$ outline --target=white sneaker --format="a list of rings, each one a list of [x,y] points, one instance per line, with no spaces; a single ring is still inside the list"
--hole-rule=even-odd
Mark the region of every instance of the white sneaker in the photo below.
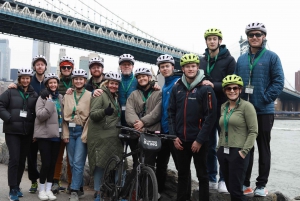
[[[43,190],[44,191],[40,191],[38,195],[39,199],[42,200],[48,200],[48,197],[45,191]]]
[[[158,199],[162,198],[161,197],[160,193],[158,193]]]
[[[218,183],[209,181],[209,189],[212,190],[217,190],[218,188],[217,184]]]
[[[228,194],[228,189],[227,191],[226,185],[224,181],[220,181],[218,185],[218,191],[219,193],[223,193]]]
[[[48,196],[49,200],[56,200],[57,198],[58,197],[54,196],[52,191],[47,191],[46,194]]]

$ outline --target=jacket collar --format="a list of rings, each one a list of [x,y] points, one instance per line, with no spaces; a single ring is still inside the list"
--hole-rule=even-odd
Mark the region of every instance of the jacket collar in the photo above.
[[[198,69],[198,71],[195,79],[192,83],[188,84],[188,83],[184,74],[183,74],[181,79],[183,84],[185,85],[188,90],[190,90],[197,86],[205,77],[204,72],[202,69]]]

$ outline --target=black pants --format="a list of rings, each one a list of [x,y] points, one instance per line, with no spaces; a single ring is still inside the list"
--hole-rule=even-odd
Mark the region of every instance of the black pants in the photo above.
[[[258,135],[256,139],[258,149],[259,157],[259,174],[256,180],[257,180],[256,185],[258,187],[265,187],[268,181],[271,165],[271,153],[270,148],[271,134],[271,130],[273,126],[274,120],[274,115],[259,115],[257,116],[258,124]],[[250,186],[250,180],[252,172],[253,163],[254,157],[254,147],[253,147],[250,152],[250,159],[244,183],[245,186]]]
[[[164,191],[167,174],[167,170],[170,156],[172,153],[173,160],[175,164],[176,170],[178,169],[177,164],[173,141],[167,140],[163,140],[162,138],[162,146],[160,151],[158,152],[156,160],[156,174],[158,186],[158,190],[160,193]]]
[[[37,161],[38,147],[38,143],[36,142],[31,142],[30,144],[30,148],[27,157],[28,173],[28,177],[32,182],[36,182],[39,177],[39,172],[37,168]]]
[[[53,141],[46,139],[39,139],[38,142],[38,147],[40,152],[42,164],[40,172],[40,183],[43,184],[46,182],[53,183],[53,180],[55,168],[56,163],[60,148],[60,141]]]
[[[223,146],[218,149],[217,153],[219,164],[223,174],[227,189],[231,196],[231,201],[246,201],[246,198],[243,192],[242,188],[246,173],[249,161],[249,153],[244,159],[240,156],[239,152],[240,148],[230,148],[229,154],[225,154],[224,152],[224,148]]]
[[[207,162],[208,146],[208,142],[204,143],[198,153],[192,153],[191,147],[193,142],[182,142],[183,150],[176,150],[177,161],[178,167],[178,178],[177,197],[177,201],[184,201],[188,200],[187,196],[189,187],[190,168],[191,158],[193,157],[195,167],[199,184],[199,201],[209,201],[209,182],[207,170]]]
[[[26,157],[28,153],[31,141],[32,141],[32,135],[9,134],[8,134],[6,132],[5,137],[5,139],[9,152],[8,177],[8,185],[12,188],[20,187],[19,186],[21,182],[25,167]]]

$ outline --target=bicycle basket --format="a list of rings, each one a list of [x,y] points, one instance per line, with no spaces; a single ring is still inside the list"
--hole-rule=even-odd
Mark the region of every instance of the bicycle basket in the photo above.
[[[159,137],[145,134],[141,134],[138,142],[139,148],[143,149],[143,150],[156,152],[160,151],[161,147],[161,139]]]

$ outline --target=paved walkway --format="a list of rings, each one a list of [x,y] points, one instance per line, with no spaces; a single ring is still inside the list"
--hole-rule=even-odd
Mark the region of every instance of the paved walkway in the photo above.
[[[7,166],[3,164],[0,164],[0,201],[8,201],[9,186],[7,184]],[[25,171],[22,179],[21,186],[24,197],[23,197],[18,200],[23,201],[39,201],[38,194],[32,194],[28,192],[29,187],[30,189],[31,184],[30,179],[29,181],[27,171]],[[93,189],[88,188],[90,187],[85,186],[84,188],[85,196],[79,200],[82,201],[92,201],[94,200],[93,196],[94,192]],[[68,201],[69,199],[69,195],[63,192],[57,195],[57,201]],[[63,186],[67,186],[66,183],[63,183]]]

